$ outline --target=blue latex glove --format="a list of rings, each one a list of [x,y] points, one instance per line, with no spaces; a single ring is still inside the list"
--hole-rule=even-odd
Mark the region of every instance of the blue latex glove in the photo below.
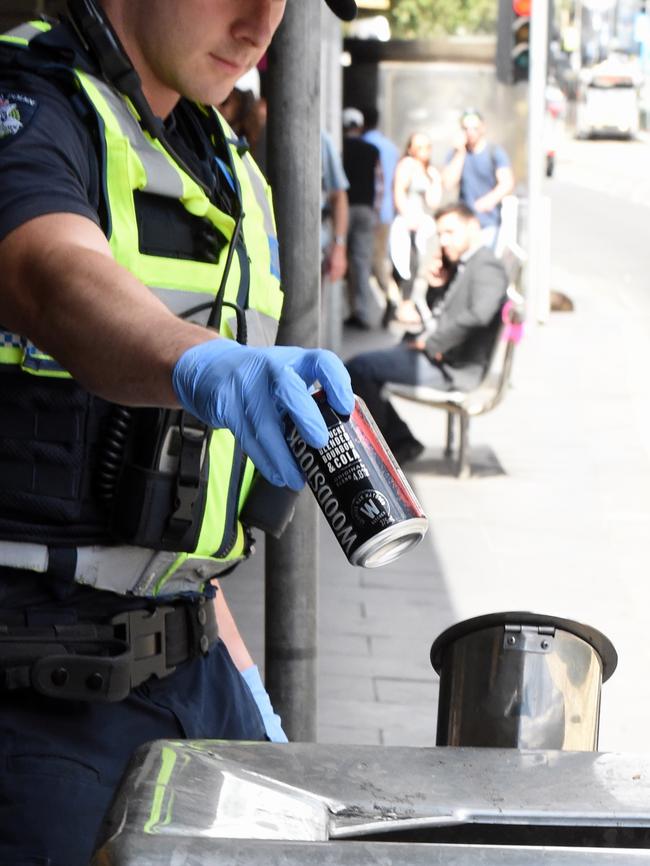
[[[219,338],[194,346],[183,353],[175,365],[172,377],[173,387],[183,408],[214,428],[229,428],[260,472],[273,484],[299,490],[304,486],[304,480],[285,441],[282,418],[286,413],[290,415],[303,439],[313,447],[321,448],[327,443],[328,433],[324,420],[307,388],[318,379],[324,388],[329,404],[339,413],[350,414],[355,403],[347,371],[337,356],[326,350],[291,347],[256,348],[244,346],[234,341]]]
[[[273,742],[280,743],[287,743],[288,740],[281,726],[281,719],[279,715],[274,712],[271,702],[262,682],[257,665],[254,665],[240,672],[248,686],[260,712],[268,738]]]

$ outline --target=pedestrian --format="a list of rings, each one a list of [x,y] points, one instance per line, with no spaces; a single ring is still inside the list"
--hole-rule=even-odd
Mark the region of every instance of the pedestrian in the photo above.
[[[362,139],[364,120],[361,110],[348,106],[342,112],[343,136],[343,166],[350,185],[348,190],[349,212],[349,224],[347,241],[348,253],[348,270],[347,283],[350,314],[344,323],[348,326],[366,330],[373,325],[373,299],[370,281],[374,244],[374,233],[378,218],[378,205],[382,192],[381,166],[378,148]]]
[[[444,188],[449,191],[457,190],[459,199],[475,212],[480,222],[484,243],[493,250],[497,248],[498,235],[501,224],[501,202],[514,190],[514,178],[507,153],[503,148],[487,139],[485,122],[481,113],[475,108],[465,108],[460,117],[460,131],[452,149],[448,154],[446,164],[442,171]]]
[[[225,121],[210,107],[222,103],[239,77],[259,61],[284,13],[284,0],[147,0],[69,0],[67,16],[56,26],[40,21],[20,26],[0,40],[0,164],[0,257],[3,274],[0,301],[0,624],[0,863],[87,866],[100,823],[133,750],[154,738],[280,738],[267,695],[213,579],[250,554],[250,534],[238,518],[252,484],[255,468],[273,484],[298,489],[304,484],[282,434],[285,413],[294,419],[304,439],[322,447],[328,434],[307,388],[319,379],[336,411],[350,412],[354,402],[343,364],[331,352],[272,346],[282,301],[269,190],[250,156],[239,152]],[[326,0],[347,19],[356,12],[353,0]]]
[[[379,151],[382,172],[383,188],[378,220],[375,229],[372,266],[372,272],[384,296],[386,304],[382,323],[386,326],[395,315],[400,297],[389,263],[388,244],[389,230],[395,216],[393,189],[395,172],[400,156],[398,147],[378,129],[379,113],[375,106],[369,106],[363,109],[364,123],[363,139],[376,147]]]
[[[391,229],[389,238],[391,257],[397,275],[402,301],[394,317],[405,324],[417,324],[422,321],[412,298],[414,285],[420,265],[435,233],[435,222],[431,216],[440,203],[442,194],[442,184],[440,174],[431,163],[432,144],[428,135],[417,131],[409,137],[404,154],[396,168],[394,184],[394,198],[396,213]]]
[[[347,239],[349,223],[349,214],[348,193],[349,183],[339,154],[329,133],[321,129],[321,261],[323,276],[331,283],[336,283],[344,277],[347,269]]]
[[[363,398],[398,461],[402,463],[417,458],[425,448],[381,393],[386,382],[428,386],[440,390],[470,390],[478,385],[485,372],[494,342],[507,287],[507,277],[503,266],[489,249],[482,246],[479,222],[467,205],[457,203],[442,208],[435,214],[441,254],[427,265],[432,298],[436,298],[437,312],[420,334],[407,335],[403,341],[392,348],[364,353],[353,357],[347,364],[355,392]]]

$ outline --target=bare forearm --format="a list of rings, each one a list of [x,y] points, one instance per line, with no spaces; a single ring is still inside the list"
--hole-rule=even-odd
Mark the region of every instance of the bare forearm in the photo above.
[[[441,173],[443,186],[445,190],[449,190],[455,187],[459,184],[461,178],[464,165],[466,152],[465,149],[457,149],[451,159],[443,169]]]
[[[349,224],[349,213],[348,196],[346,190],[336,190],[331,193],[330,203],[332,218],[332,228],[335,237],[346,237],[348,232]]]
[[[494,199],[496,204],[500,203],[504,198],[512,192],[514,184],[512,182],[504,181],[500,181],[493,189],[490,194]]]
[[[495,205],[500,203],[504,197],[510,194],[514,188],[514,176],[512,170],[508,167],[503,167],[496,170],[496,184],[489,194],[493,198]]]
[[[242,671],[254,664],[253,660],[240,633],[218,581],[214,579],[213,584],[219,589],[215,598],[215,608],[219,634],[225,645],[237,669]]]
[[[93,233],[91,224],[79,217],[60,215],[60,219],[79,231],[72,243],[52,229],[51,217],[36,220],[8,236],[0,248],[6,267],[6,277],[0,299],[0,320],[4,326],[29,338],[39,349],[50,354],[85,387],[104,398],[127,404],[175,406],[177,402],[171,384],[171,371],[180,354],[192,345],[214,338],[215,334],[177,318],[141,283],[114,261],[107,246],[102,248],[103,237]]]

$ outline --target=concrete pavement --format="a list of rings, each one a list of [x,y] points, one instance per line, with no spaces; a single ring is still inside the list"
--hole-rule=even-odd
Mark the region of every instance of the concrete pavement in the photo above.
[[[650,340],[650,306],[639,269],[617,281],[617,247],[603,229],[623,219],[629,248],[640,254],[643,225],[647,226],[647,205],[638,200],[613,213],[611,196],[563,184],[561,165],[556,190],[561,194],[554,215],[553,287],[569,293],[575,303],[575,312],[552,313],[547,325],[529,326],[515,357],[513,384],[501,407],[471,422],[473,478],[458,480],[443,460],[445,413],[405,403],[395,404],[428,448],[407,472],[430,520],[430,531],[419,547],[384,569],[366,570],[350,567],[325,523],[320,531],[319,741],[424,746],[435,743],[437,680],[428,660],[431,642],[447,625],[470,616],[504,610],[529,610],[580,620],[605,632],[619,651],[619,668],[603,689],[600,747],[612,751],[644,751],[650,722],[648,611],[648,563],[650,551],[650,389],[646,348]],[[224,584],[248,640],[259,658],[262,652],[261,555]],[[342,356],[397,339],[385,332],[344,333]],[[580,222],[586,226],[583,238],[576,229]]]

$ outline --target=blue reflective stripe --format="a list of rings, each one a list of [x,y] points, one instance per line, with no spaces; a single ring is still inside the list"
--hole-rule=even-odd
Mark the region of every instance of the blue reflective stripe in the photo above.
[[[20,335],[12,332],[4,331],[0,331],[0,347],[22,348],[24,342]]]
[[[64,368],[50,356],[44,354],[32,344],[28,343],[22,365],[24,369],[40,372],[46,371],[57,372],[65,372]]]
[[[234,193],[238,193],[231,173],[230,168],[222,159],[215,155],[214,160],[220,169],[231,189]]]
[[[271,274],[279,280],[281,279],[279,248],[278,238],[274,236],[267,236],[268,238],[270,257],[270,268]]]

